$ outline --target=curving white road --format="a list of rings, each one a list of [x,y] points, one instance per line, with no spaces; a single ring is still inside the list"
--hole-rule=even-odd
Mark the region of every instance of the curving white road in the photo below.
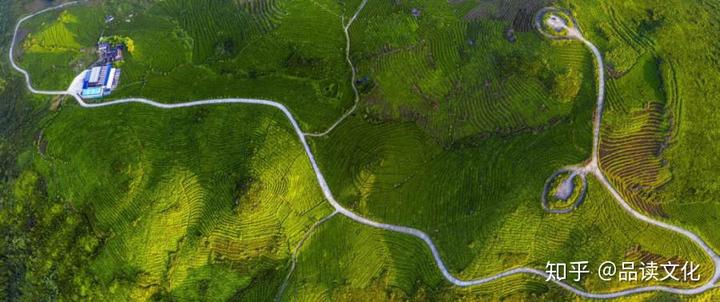
[[[542,34],[551,39],[567,39],[580,41],[591,51],[596,61],[598,82],[597,106],[593,121],[593,141],[591,157],[588,163],[584,165],[578,165],[562,168],[584,176],[591,173],[611,194],[626,211],[634,217],[652,225],[681,234],[695,243],[708,255],[713,262],[714,268],[714,274],[706,283],[699,287],[690,289],[678,289],[661,286],[655,286],[632,289],[624,292],[636,293],[643,291],[662,291],[680,294],[694,294],[701,293],[713,288],[720,278],[720,256],[703,240],[697,235],[683,228],[650,218],[634,209],[611,184],[599,166],[599,151],[600,133],[604,111],[605,91],[605,68],[601,53],[597,47],[583,36],[577,24],[569,28],[563,19],[552,16],[553,10],[559,13],[565,13],[557,9],[551,8],[543,8],[536,17],[536,27]],[[566,30],[566,36],[562,37],[546,33],[539,22],[545,13],[550,13],[552,17],[548,19],[548,25],[553,28]],[[607,298],[602,295],[591,298]]]
[[[355,111],[359,103],[360,97],[356,82],[356,69],[350,57],[351,41],[349,33],[349,29],[367,4],[367,0],[363,0],[347,23],[344,22],[344,17],[340,20],[343,24],[343,30],[346,41],[345,56],[346,61],[351,70],[351,85],[354,95],[354,104],[325,131],[317,133],[303,133],[309,137],[321,137],[325,136],[331,132],[343,121]],[[335,211],[313,224],[303,237],[296,247],[291,257],[291,265],[284,281],[280,287],[276,296],[275,300],[280,301],[284,292],[295,269],[297,261],[297,256],[305,241],[307,240],[317,227],[334,217],[339,212]]]
[[[22,23],[36,15],[49,11],[60,9],[79,2],[75,1],[46,9],[20,19],[17,23],[9,53],[9,57],[13,68],[25,76],[27,87],[32,93],[46,95],[65,95],[74,97],[78,104],[84,108],[98,108],[133,103],[139,103],[162,109],[173,109],[200,106],[234,104],[242,104],[266,106],[275,108],[283,112],[291,124],[303,147],[325,198],[332,205],[336,212],[359,223],[384,230],[397,232],[416,237],[423,241],[428,247],[438,268],[446,280],[458,286],[464,287],[484,284],[517,274],[526,274],[535,275],[547,279],[548,275],[543,271],[532,268],[517,268],[505,271],[488,277],[470,280],[461,280],[450,273],[432,239],[422,231],[409,227],[381,223],[361,216],[343,207],[334,197],[317,163],[314,155],[297,121],[289,110],[282,104],[268,100],[237,98],[202,100],[183,103],[167,104],[141,98],[130,98],[98,103],[86,103],[77,93],[70,91],[51,91],[39,90],[32,87],[30,76],[28,72],[17,65],[14,59],[14,48],[17,43],[17,34]],[[595,175],[627,212],[638,219],[659,227],[684,235],[701,247],[713,260],[716,267],[713,277],[706,283],[699,287],[683,289],[664,286],[647,286],[606,293],[591,293],[568,284],[555,280],[550,281],[582,297],[598,299],[616,298],[641,293],[659,291],[685,295],[701,293],[713,288],[720,276],[720,257],[698,236],[683,228],[658,221],[643,215],[632,208],[612,186],[597,166],[597,143],[599,139],[599,128],[601,124],[604,88],[603,62],[600,53],[594,45],[585,39],[578,31],[574,38],[583,42],[591,49],[597,61],[599,78],[598,108],[596,114],[594,126],[594,133],[593,158],[588,166],[574,168],[578,171]],[[356,13],[351,21],[355,19]]]

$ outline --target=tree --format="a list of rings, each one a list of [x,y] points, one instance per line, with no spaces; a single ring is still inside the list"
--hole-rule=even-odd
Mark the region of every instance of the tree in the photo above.
[[[100,38],[100,42],[104,42],[109,43],[115,46],[118,45],[124,45],[127,51],[131,54],[134,52],[135,48],[134,41],[129,37],[114,35],[116,36],[104,37]]]

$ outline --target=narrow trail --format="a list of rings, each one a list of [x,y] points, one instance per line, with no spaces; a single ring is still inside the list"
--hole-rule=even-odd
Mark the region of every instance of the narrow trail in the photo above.
[[[76,1],[45,9],[20,19],[16,25],[12,43],[8,54],[12,67],[25,76],[27,89],[36,94],[47,95],[64,95],[73,97],[81,108],[99,108],[134,103],[142,104],[161,109],[174,109],[213,105],[240,104],[268,106],[282,111],[292,126],[307,156],[323,194],[335,211],[328,219],[338,213],[358,223],[385,230],[397,232],[413,236],[423,241],[429,249],[438,268],[445,279],[456,286],[466,287],[484,284],[510,276],[520,274],[534,275],[547,279],[549,274],[537,269],[521,267],[512,269],[487,277],[470,280],[461,280],[450,273],[433,241],[425,232],[409,227],[381,223],[361,216],[343,207],[334,197],[325,179],[307,142],[305,134],[292,114],[283,104],[268,100],[240,98],[214,99],[168,104],[142,98],[130,98],[98,103],[87,103],[76,93],[69,91],[46,91],[33,88],[29,73],[14,62],[14,48],[17,43],[17,34],[22,23],[39,14],[80,3]],[[648,286],[603,293],[591,293],[560,281],[549,280],[557,285],[582,297],[597,299],[617,298],[635,294],[658,291],[684,295],[699,294],[713,288],[720,277],[720,257],[697,235],[683,228],[658,221],[643,215],[632,208],[612,186],[597,165],[597,150],[604,100],[604,67],[600,53],[594,45],[585,39],[578,32],[575,38],[587,45],[596,57],[599,72],[598,103],[594,126],[594,138],[592,159],[588,165],[567,167],[578,173],[594,175],[631,216],[648,223],[684,235],[703,249],[715,262],[715,272],[711,280],[699,287],[683,289],[661,286]],[[362,5],[346,26],[346,32],[361,10]],[[342,121],[343,116],[330,130]]]
[[[351,41],[349,33],[349,29],[367,4],[367,0],[363,0],[350,19],[346,24],[344,20],[344,16],[340,18],[343,25],[343,30],[346,41],[345,54],[346,61],[351,70],[351,85],[354,95],[354,102],[352,106],[325,131],[320,133],[303,133],[309,137],[322,137],[328,134],[332,131],[343,121],[355,111],[360,100],[360,95],[358,90],[356,81],[357,77],[357,71],[350,57],[351,45]],[[295,269],[297,262],[297,255],[305,242],[312,234],[316,228],[338,214],[337,209],[334,212],[313,224],[297,245],[291,257],[291,266],[284,280],[277,293],[275,300],[280,301],[284,292]]]
[[[350,57],[351,45],[351,41],[349,33],[349,29],[367,4],[367,0],[363,0],[353,15],[347,23],[343,25],[343,29],[346,40],[345,56],[347,63],[351,69],[351,85],[354,95],[354,102],[352,106],[325,131],[317,133],[303,133],[307,136],[312,137],[323,137],[331,132],[341,123],[356,110],[360,100],[360,96],[356,81],[357,81],[357,70]]]
[[[282,284],[279,289],[275,299],[276,301],[280,301],[282,297],[292,275],[295,269],[297,261],[297,255],[307,239],[312,235],[315,229],[335,216],[339,212],[335,211],[314,223],[298,243],[295,249],[292,254],[291,259],[291,266]]]

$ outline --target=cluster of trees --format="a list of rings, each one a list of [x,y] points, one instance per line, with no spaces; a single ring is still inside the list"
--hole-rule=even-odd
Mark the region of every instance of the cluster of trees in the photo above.
[[[126,49],[130,54],[134,53],[135,47],[134,42],[131,38],[123,36],[113,35],[115,36],[103,37],[100,40],[100,42],[104,42],[109,43],[114,46],[120,45],[124,45]]]
[[[100,242],[90,228],[83,212],[67,207],[66,201],[48,196],[44,177],[34,167],[36,152],[32,143],[43,108],[36,108],[28,104],[29,98],[21,77],[13,73],[6,62],[6,57],[0,63],[0,147],[0,301],[33,300],[74,300],[93,299],[104,300],[103,297],[93,297],[94,293],[89,290],[98,284],[95,275],[86,265],[93,256]],[[7,14],[16,10],[11,6],[24,4],[24,2],[0,0],[0,38],[0,52],[7,53],[9,37],[15,20]],[[71,16],[61,13],[60,20],[64,22],[72,22]]]
[[[70,300],[102,298],[92,296],[100,292],[90,290],[98,285],[98,280],[87,264],[91,261],[101,242],[93,232],[84,212],[73,208],[61,199],[48,197],[44,177],[31,168],[27,168],[14,180],[4,185],[4,189],[0,194],[3,203],[0,209],[0,255],[0,297],[9,300],[21,298],[54,300],[63,297]]]

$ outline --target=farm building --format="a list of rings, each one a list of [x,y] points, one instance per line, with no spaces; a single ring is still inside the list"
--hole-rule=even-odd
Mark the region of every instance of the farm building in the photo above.
[[[86,71],[85,74],[81,95],[84,98],[100,98],[109,95],[115,88],[116,90],[119,81],[120,73],[120,69],[114,68],[111,63],[106,65],[94,67]]]
[[[112,63],[117,61],[121,61],[124,59],[123,55],[124,45],[120,44],[118,45],[114,45],[110,43],[106,42],[99,42],[97,48],[99,60],[102,64],[107,64]]]

